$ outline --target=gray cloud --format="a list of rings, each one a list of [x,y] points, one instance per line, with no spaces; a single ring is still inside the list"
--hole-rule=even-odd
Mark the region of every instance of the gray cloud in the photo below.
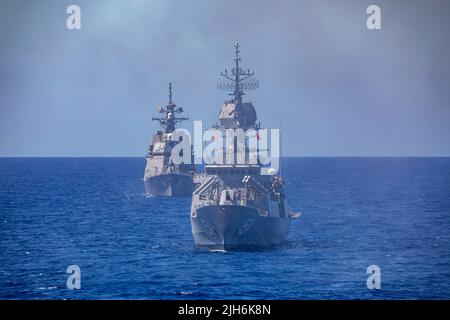
[[[215,89],[218,73],[232,64],[232,44],[238,40],[242,45],[243,66],[254,69],[260,81],[260,89],[246,96],[254,102],[263,126],[274,127],[282,126],[285,153],[292,155],[450,155],[449,56],[450,4],[446,1],[255,1],[222,0],[166,1],[45,1],[6,1],[0,13],[0,31],[2,42],[0,57],[0,156],[143,156],[150,136],[157,126],[149,120],[156,106],[165,102],[167,82],[174,81],[176,102],[185,107],[192,119],[214,123],[226,94]],[[65,27],[66,7],[74,2],[81,6],[82,13],[82,31],[68,31]],[[368,31],[365,25],[367,5],[377,3],[382,8],[382,31]]]

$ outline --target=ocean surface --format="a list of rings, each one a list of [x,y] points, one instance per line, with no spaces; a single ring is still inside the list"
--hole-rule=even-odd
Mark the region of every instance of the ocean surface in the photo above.
[[[235,252],[205,252],[194,248],[189,219],[190,198],[145,198],[142,178],[145,162],[143,158],[1,158],[0,163],[0,299],[420,299],[450,299],[450,158],[285,158],[282,169],[291,210],[303,212],[302,216],[292,222],[288,243],[271,250]],[[66,287],[68,265],[78,265],[81,270],[81,290],[71,290]],[[381,270],[381,289],[369,290],[366,285],[368,265],[378,265]]]

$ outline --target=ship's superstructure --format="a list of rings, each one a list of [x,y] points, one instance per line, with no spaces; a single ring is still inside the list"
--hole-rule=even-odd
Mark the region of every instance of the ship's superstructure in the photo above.
[[[188,118],[181,115],[184,110],[176,105],[172,100],[172,86],[169,82],[169,102],[164,106],[158,108],[158,112],[162,115],[159,117],[153,117],[152,120],[159,122],[164,131],[158,131],[153,135],[146,159],[146,165],[144,179],[145,190],[147,195],[156,196],[187,196],[192,194],[193,188],[193,176],[194,172],[193,155],[191,150],[191,159],[190,163],[175,164],[172,158],[172,150],[179,141],[173,138],[173,134],[177,123],[184,120],[188,120]]]
[[[283,180],[277,175],[262,174],[262,166],[260,161],[251,161],[248,146],[244,146],[245,159],[239,163],[224,162],[205,165],[204,172],[195,175],[194,180],[196,188],[193,193],[191,212],[191,223],[194,240],[197,246],[212,249],[226,250],[252,247],[267,247],[283,243],[286,239],[293,214],[289,211],[285,193]],[[232,99],[225,102],[221,109],[219,116],[220,123],[213,127],[222,132],[241,130],[247,134],[254,131],[257,136],[260,126],[256,123],[257,115],[252,102],[243,102],[244,90],[258,88],[258,81],[251,78],[255,73],[240,68],[239,44],[235,44],[235,66],[231,69],[230,73],[226,70],[220,74],[226,79],[224,83],[220,83],[219,87],[231,90]],[[231,143],[236,160],[239,147],[235,141]],[[230,148],[228,144],[223,150]]]

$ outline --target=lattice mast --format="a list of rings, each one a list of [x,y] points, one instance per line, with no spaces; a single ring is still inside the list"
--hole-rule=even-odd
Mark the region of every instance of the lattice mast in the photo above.
[[[231,71],[230,75],[226,69],[220,75],[223,77],[231,81],[232,82],[218,82],[217,88],[228,91],[234,91],[228,94],[234,96],[233,101],[238,106],[242,104],[242,96],[245,94],[243,89],[248,90],[258,89],[259,83],[257,79],[252,79],[249,81],[245,81],[253,76],[254,72],[250,71],[250,69],[244,70],[240,68],[239,63],[241,59],[239,55],[240,51],[239,49],[240,45],[236,42],[234,46],[235,50],[235,67]]]
[[[168,92],[169,99],[168,103],[163,107],[158,107],[158,112],[164,116],[158,117],[152,117],[152,121],[158,121],[163,128],[166,133],[170,133],[175,130],[175,126],[179,121],[189,120],[189,118],[181,116],[175,116],[184,112],[183,107],[178,107],[173,103],[172,98],[172,83],[169,83],[169,94]]]

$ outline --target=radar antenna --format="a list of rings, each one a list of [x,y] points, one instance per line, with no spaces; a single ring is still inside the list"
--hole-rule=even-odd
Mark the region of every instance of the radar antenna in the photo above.
[[[240,51],[240,46],[238,42],[234,45],[235,51],[235,67],[231,71],[230,75],[226,69],[220,75],[228,80],[224,82],[218,80],[217,88],[222,90],[229,91],[234,91],[228,94],[234,96],[233,101],[234,102],[239,105],[242,104],[242,97],[245,93],[244,94],[244,90],[253,90],[259,88],[259,81],[256,79],[249,79],[255,74],[250,69],[244,70],[238,65],[241,60],[239,55]]]
[[[158,117],[152,117],[152,121],[158,121],[163,128],[164,128],[166,133],[170,133],[174,131],[176,123],[185,120],[189,120],[189,118],[181,116],[177,118],[176,114],[180,114],[184,112],[183,107],[178,107],[173,103],[172,98],[172,83],[169,83],[169,94],[168,92],[169,99],[168,103],[163,107],[158,107],[158,112],[164,116]]]

